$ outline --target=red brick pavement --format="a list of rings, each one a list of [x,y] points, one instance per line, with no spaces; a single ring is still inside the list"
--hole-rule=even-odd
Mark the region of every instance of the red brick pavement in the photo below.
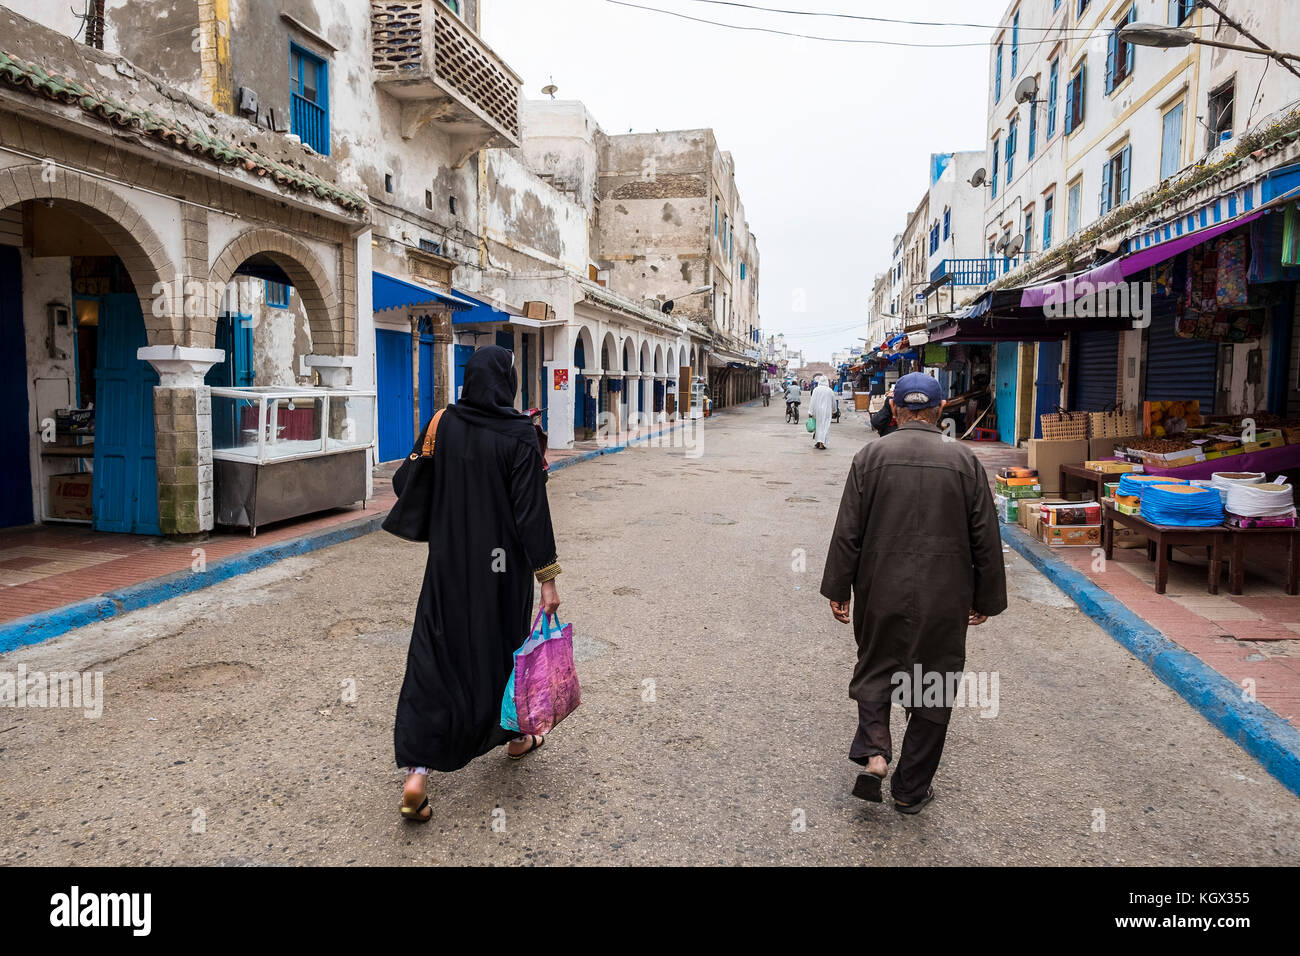
[[[1154,562],[1148,561],[1145,548],[1117,549],[1103,570],[1093,570],[1094,558],[1091,548],[1065,548],[1058,551],[1060,557],[1167,637],[1234,682],[1253,681],[1258,700],[1292,723],[1300,721],[1300,596],[1285,595],[1285,552],[1281,547],[1258,547],[1247,562],[1243,595],[1227,594],[1226,566],[1218,596],[1207,594],[1205,555],[1175,551],[1165,595],[1154,593]],[[1002,444],[967,443],[985,465],[991,483],[998,467],[1027,464],[1027,453]]]
[[[51,610],[190,568],[194,559],[193,548],[202,547],[208,564],[265,546],[306,535],[389,510],[394,500],[389,479],[375,478],[374,495],[366,504],[323,512],[302,519],[261,527],[255,538],[240,530],[224,530],[182,541],[152,537],[98,533],[81,527],[52,524],[32,528],[0,532],[0,623]]]

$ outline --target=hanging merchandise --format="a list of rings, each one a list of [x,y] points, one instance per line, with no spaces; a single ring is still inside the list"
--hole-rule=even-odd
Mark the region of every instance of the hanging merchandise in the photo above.
[[[1218,243],[1211,241],[1196,247],[1189,252],[1186,286],[1186,304],[1189,309],[1199,312],[1213,312],[1218,310]]]
[[[1199,487],[1188,484],[1151,484],[1142,491],[1142,518],[1155,525],[1184,527],[1212,527],[1222,524],[1225,516],[1223,503],[1216,489]]]
[[[1247,250],[1245,232],[1238,232],[1237,234],[1221,238],[1218,243],[1216,294],[1217,306],[1222,309],[1237,309],[1249,307],[1249,291],[1246,274]]]
[[[1284,216],[1281,256],[1281,265],[1286,266],[1300,266],[1300,210],[1295,202],[1286,205]]]

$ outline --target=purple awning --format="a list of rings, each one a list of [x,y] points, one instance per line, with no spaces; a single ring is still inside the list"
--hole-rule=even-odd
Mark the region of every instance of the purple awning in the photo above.
[[[1117,284],[1130,275],[1140,272],[1211,239],[1263,216],[1267,210],[1261,208],[1252,213],[1127,255],[1063,281],[1025,288],[1022,292],[1020,306],[1024,308],[1041,308],[1051,301],[1057,303],[1076,300],[1082,293],[1075,290],[1082,285],[1088,293],[1097,287]]]

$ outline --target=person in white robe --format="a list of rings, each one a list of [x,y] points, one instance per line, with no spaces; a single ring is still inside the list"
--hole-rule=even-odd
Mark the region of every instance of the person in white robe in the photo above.
[[[810,404],[810,412],[815,420],[814,446],[819,449],[825,449],[836,399],[835,394],[823,377],[819,377],[814,388]]]

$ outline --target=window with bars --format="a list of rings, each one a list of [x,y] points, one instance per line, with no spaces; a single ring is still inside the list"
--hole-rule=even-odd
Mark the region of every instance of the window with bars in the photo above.
[[[330,131],[328,95],[328,65],[326,61],[291,42],[290,78],[291,82],[291,130],[305,144],[321,155],[330,155]]]

